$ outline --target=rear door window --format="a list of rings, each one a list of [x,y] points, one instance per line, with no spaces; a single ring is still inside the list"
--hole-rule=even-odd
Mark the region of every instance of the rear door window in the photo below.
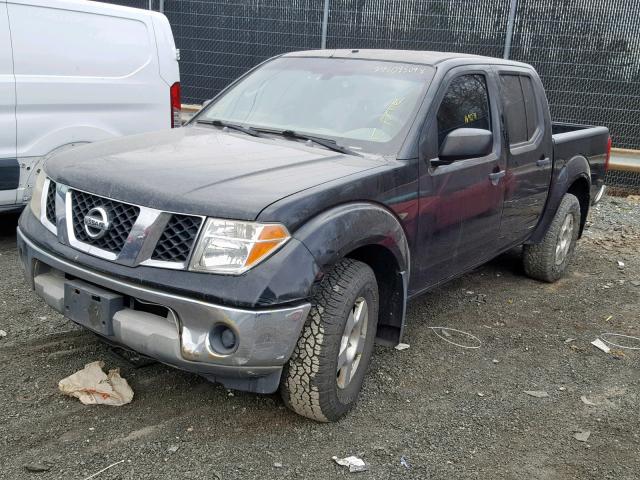
[[[518,75],[501,75],[502,92],[505,114],[505,119],[510,145],[514,145],[525,142],[527,138],[526,113],[524,101],[524,97]]]
[[[489,99],[485,76],[480,74],[473,74],[460,76],[452,80],[442,100],[437,115],[439,149],[445,137],[452,131],[459,128],[475,128],[491,130]]]
[[[522,86],[525,104],[527,128],[527,139],[531,141],[538,127],[539,118],[537,104],[531,78],[527,76],[520,76],[521,88]]]
[[[534,136],[538,126],[539,118],[539,114],[531,78],[523,75],[509,74],[500,74],[505,115],[505,119],[510,145],[516,145],[530,141]]]

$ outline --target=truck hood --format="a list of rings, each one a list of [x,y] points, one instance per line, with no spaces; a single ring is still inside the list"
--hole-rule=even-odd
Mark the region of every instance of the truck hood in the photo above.
[[[253,221],[263,209],[277,200],[317,185],[382,165],[383,159],[340,154],[320,147],[308,146],[300,142],[277,138],[255,138],[239,132],[227,132],[208,127],[195,126],[125,137],[86,145],[62,152],[50,158],[45,165],[45,171],[53,180],[88,192],[126,202],[169,211]]]

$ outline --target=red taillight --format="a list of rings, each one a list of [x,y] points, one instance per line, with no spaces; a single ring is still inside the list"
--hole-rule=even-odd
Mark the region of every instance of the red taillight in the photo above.
[[[170,94],[171,116],[171,128],[181,127],[181,105],[180,84],[181,83],[177,82],[170,86]]]
[[[605,172],[608,171],[610,162],[612,143],[612,139],[610,136],[608,139],[606,154],[605,161]]]

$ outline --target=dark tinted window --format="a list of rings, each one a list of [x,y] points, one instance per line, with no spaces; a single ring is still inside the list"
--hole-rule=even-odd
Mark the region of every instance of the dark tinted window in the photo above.
[[[485,77],[481,75],[465,75],[455,78],[450,84],[438,110],[437,117],[439,148],[448,133],[458,128],[477,128],[491,130],[488,94]]]
[[[507,130],[510,144],[512,145],[524,142],[528,139],[525,104],[520,80],[518,75],[501,75],[502,89],[502,95],[504,104]]]
[[[527,138],[531,140],[535,132],[538,125],[538,110],[534,91],[531,78],[527,76],[520,76],[521,86],[522,87],[525,104],[527,127]]]
[[[501,75],[503,101],[505,108],[506,124],[509,135],[510,144],[513,145],[531,140],[537,128],[539,119],[538,110],[535,95],[531,78],[527,76],[517,75]]]

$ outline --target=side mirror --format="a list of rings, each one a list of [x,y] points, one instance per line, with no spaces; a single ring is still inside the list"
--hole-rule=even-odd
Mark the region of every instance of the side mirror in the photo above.
[[[445,138],[440,149],[439,156],[439,162],[435,163],[447,164],[457,160],[480,157],[487,155],[491,152],[493,144],[493,135],[491,131],[483,129],[467,128],[459,128],[450,132]]]
[[[208,99],[206,100],[202,103],[202,107],[201,108],[203,109],[207,107],[213,100],[214,99]]]

